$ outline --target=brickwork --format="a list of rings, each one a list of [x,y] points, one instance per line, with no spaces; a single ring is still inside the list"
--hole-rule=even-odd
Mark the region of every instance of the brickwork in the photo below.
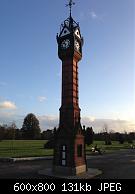
[[[57,131],[55,138],[54,160],[53,161],[53,171],[57,173],[69,175],[83,173],[81,172],[86,172],[86,157],[85,152],[84,137],[83,132],[80,121],[79,95],[78,72],[78,63],[82,57],[82,40],[78,39],[80,45],[80,49],[78,50],[75,49],[74,45],[77,38],[74,32],[79,27],[77,23],[75,28],[73,25],[73,19],[69,18],[70,25],[69,25],[71,29],[69,29],[71,33],[67,35],[61,37],[61,31],[59,36],[57,36],[58,46],[58,55],[62,62],[62,91],[61,102],[60,113],[59,128]],[[65,47],[63,50],[63,43],[64,42]],[[70,41],[70,45],[68,47],[67,45]],[[63,30],[65,27],[63,25]],[[62,43],[62,48],[61,46]]]

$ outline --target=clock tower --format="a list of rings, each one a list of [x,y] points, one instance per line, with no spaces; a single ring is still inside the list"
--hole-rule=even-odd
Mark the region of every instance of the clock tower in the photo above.
[[[81,60],[82,56],[83,37],[81,35],[80,28],[78,23],[73,20],[71,13],[71,9],[74,4],[72,0],[70,0],[68,5],[70,9],[70,15],[61,25],[60,32],[57,36],[58,50],[58,55],[62,62],[62,96],[61,101],[60,114],[59,127],[55,134],[55,146],[54,151],[53,168],[53,172],[57,174],[70,175],[76,175],[87,171],[86,164],[85,144],[84,141],[84,132],[81,125],[78,89],[78,62]]]

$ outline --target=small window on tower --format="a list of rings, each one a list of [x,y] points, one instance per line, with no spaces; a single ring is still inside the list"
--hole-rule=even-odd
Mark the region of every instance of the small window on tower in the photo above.
[[[77,145],[77,155],[78,157],[82,157],[82,144],[78,144],[80,145]]]
[[[66,150],[66,146],[64,144],[62,147],[63,152],[64,151]]]
[[[66,161],[64,160],[62,160],[62,166],[65,166],[66,165]]]
[[[66,166],[66,145],[62,145],[61,148],[61,164],[62,166]]]
[[[65,159],[66,157],[66,156],[65,152],[62,152],[62,159]]]

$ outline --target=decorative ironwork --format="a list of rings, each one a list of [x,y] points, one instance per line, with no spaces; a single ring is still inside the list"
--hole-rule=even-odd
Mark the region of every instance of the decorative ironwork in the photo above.
[[[76,4],[71,0],[69,0],[69,3],[65,5],[68,7],[69,7],[70,11],[70,16],[71,18],[72,6]]]

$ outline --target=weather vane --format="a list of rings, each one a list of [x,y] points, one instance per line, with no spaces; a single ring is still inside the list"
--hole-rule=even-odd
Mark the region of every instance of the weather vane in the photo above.
[[[70,9],[70,18],[71,16],[72,6],[76,4],[71,0],[69,0],[69,3],[65,5],[68,6]]]

